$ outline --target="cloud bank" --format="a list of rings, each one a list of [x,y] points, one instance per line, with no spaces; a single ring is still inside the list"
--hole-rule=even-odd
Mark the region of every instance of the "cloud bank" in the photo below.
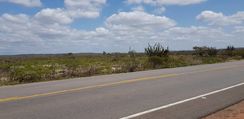
[[[11,54],[34,53],[52,53],[75,52],[100,52],[104,51],[113,52],[127,52],[130,46],[139,51],[143,51],[144,47],[146,47],[148,43],[162,42],[174,50],[190,49],[196,45],[206,45],[211,46],[224,47],[227,45],[234,45],[239,46],[244,43],[243,39],[244,35],[244,11],[239,11],[231,15],[226,15],[222,13],[207,10],[200,13],[196,17],[197,22],[202,23],[202,25],[194,26],[187,26],[183,27],[178,25],[177,21],[167,16],[147,12],[139,8],[127,11],[116,12],[104,19],[103,25],[102,25],[92,30],[86,30],[76,29],[70,26],[75,21],[83,18],[92,19],[99,17],[103,6],[106,5],[106,0],[87,0],[83,1],[71,0],[64,0],[65,6],[64,8],[45,8],[33,15],[21,14],[13,14],[5,13],[0,16],[0,54]],[[160,2],[163,4],[177,4],[181,5],[188,4],[193,4],[203,2],[203,0],[190,0],[183,4],[176,0],[170,2],[166,0],[155,0],[154,2]],[[134,0],[134,2],[142,3],[142,0]]]
[[[41,7],[42,5],[41,1],[39,0],[0,0],[0,2],[7,2],[21,5],[28,7]]]

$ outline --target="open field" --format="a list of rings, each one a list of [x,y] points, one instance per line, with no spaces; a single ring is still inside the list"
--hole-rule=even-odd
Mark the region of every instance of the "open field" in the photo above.
[[[72,53],[56,55],[30,55],[8,56],[4,56],[0,57],[0,85],[9,85],[25,83],[45,81],[52,80],[67,79],[77,77],[82,77],[107,74],[131,72],[147,70],[155,69],[168,68],[180,67],[185,66],[203,64],[209,64],[213,63],[224,62],[234,60],[239,60],[243,59],[243,50],[238,50],[239,54],[235,53],[235,55],[226,55],[219,53],[215,55],[211,56],[204,56],[195,55],[194,51],[176,52],[170,52],[167,56],[159,57],[150,57],[143,53],[137,53],[133,52],[125,53],[116,53],[106,54],[108,53],[100,54],[72,54]]]

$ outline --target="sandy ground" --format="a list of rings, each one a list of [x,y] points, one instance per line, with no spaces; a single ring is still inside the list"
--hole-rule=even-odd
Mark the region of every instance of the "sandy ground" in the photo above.
[[[244,101],[241,102],[237,104],[227,108],[223,110],[208,116],[202,119],[244,119]]]

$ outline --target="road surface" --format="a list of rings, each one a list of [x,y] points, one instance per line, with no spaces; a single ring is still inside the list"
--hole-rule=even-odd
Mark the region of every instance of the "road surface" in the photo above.
[[[128,73],[117,74],[65,80],[45,82],[11,86],[0,87],[0,119],[120,119],[118,118],[127,119],[133,118],[138,119],[184,119],[199,118],[242,100],[244,99],[244,61],[233,62],[185,67]]]

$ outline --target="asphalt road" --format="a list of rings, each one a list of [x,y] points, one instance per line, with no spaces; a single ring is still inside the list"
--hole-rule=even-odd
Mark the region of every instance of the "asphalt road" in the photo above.
[[[99,76],[72,79],[66,80],[37,83],[28,84],[13,86],[0,87],[0,119],[115,119],[122,118],[126,119],[130,118],[151,119],[172,119],[183,118],[188,119],[195,118],[199,118],[230,105],[235,103],[244,99],[244,61],[238,61],[236,62],[232,62],[216,64],[167,69],[147,71]],[[164,107],[161,109],[157,107]]]

